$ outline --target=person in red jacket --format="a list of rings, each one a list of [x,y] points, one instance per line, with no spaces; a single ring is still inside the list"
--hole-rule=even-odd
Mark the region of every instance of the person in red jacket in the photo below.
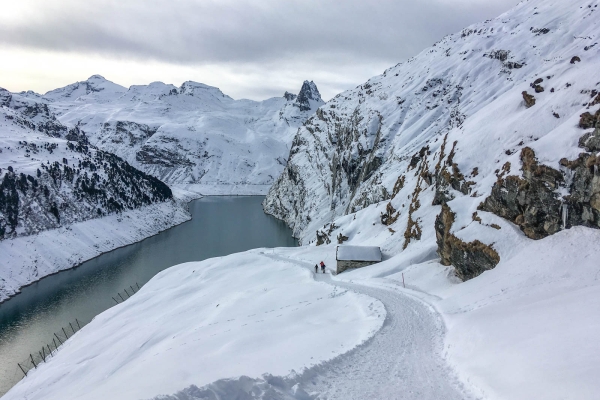
[[[320,262],[322,273],[325,273],[325,267],[326,267],[323,261]]]

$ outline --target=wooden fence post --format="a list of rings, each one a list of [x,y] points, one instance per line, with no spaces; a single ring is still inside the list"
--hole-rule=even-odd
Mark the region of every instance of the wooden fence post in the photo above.
[[[61,328],[67,339],[69,338],[67,334],[66,333],[65,329],[63,328]]]
[[[17,363],[20,369],[21,369],[25,376],[27,376],[27,373],[20,364],[21,363]]]
[[[69,324],[72,329],[73,333],[75,333],[75,331],[72,324],[69,322]]]
[[[81,327],[78,321],[78,319],[76,319],[76,322],[79,328],[80,330],[81,328]]]
[[[30,358],[34,366],[34,368],[38,368],[37,367],[34,361],[31,352],[30,354]]]
[[[59,337],[55,334],[57,333],[54,333],[54,334],[58,340],[61,345],[63,344]],[[56,343],[54,343],[56,348],[57,349]]]
[[[125,300],[121,295],[119,292],[118,295],[121,299],[122,301],[126,301]]]

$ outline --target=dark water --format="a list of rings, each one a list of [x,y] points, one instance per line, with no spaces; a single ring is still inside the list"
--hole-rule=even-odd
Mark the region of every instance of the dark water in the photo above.
[[[17,364],[28,357],[29,353],[40,349],[44,344],[52,341],[53,332],[58,332],[77,318],[81,323],[88,323],[92,318],[115,304],[112,298],[130,286],[143,285],[157,273],[171,266],[188,261],[196,261],[261,247],[288,247],[297,245],[297,241],[291,236],[291,232],[284,223],[263,213],[261,204],[263,197],[255,196],[231,197],[207,197],[190,203],[192,220],[135,244],[106,253],[77,267],[46,278],[23,289],[20,294],[0,305],[0,396],[4,393],[22,377]]]

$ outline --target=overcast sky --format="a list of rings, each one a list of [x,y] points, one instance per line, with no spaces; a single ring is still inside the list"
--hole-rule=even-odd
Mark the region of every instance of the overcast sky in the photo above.
[[[262,99],[282,95],[285,90],[297,92],[305,79],[314,80],[325,99],[363,82],[387,68],[415,55],[447,34],[458,31],[470,24],[497,16],[517,4],[519,0],[14,0],[2,6],[0,17],[0,86],[12,91],[33,90],[41,93],[98,74],[124,86],[161,81],[178,85],[188,79],[216,86],[234,98]]]

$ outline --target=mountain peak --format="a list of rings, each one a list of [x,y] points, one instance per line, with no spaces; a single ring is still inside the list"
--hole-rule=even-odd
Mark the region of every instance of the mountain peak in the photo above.
[[[107,81],[104,77],[98,74],[95,74],[91,76],[86,80],[89,81]]]
[[[316,85],[313,81],[309,81],[305,80],[303,84],[301,89],[296,99],[296,104],[300,109],[302,111],[307,111],[311,109],[311,101],[319,103],[319,105],[324,103]]]

